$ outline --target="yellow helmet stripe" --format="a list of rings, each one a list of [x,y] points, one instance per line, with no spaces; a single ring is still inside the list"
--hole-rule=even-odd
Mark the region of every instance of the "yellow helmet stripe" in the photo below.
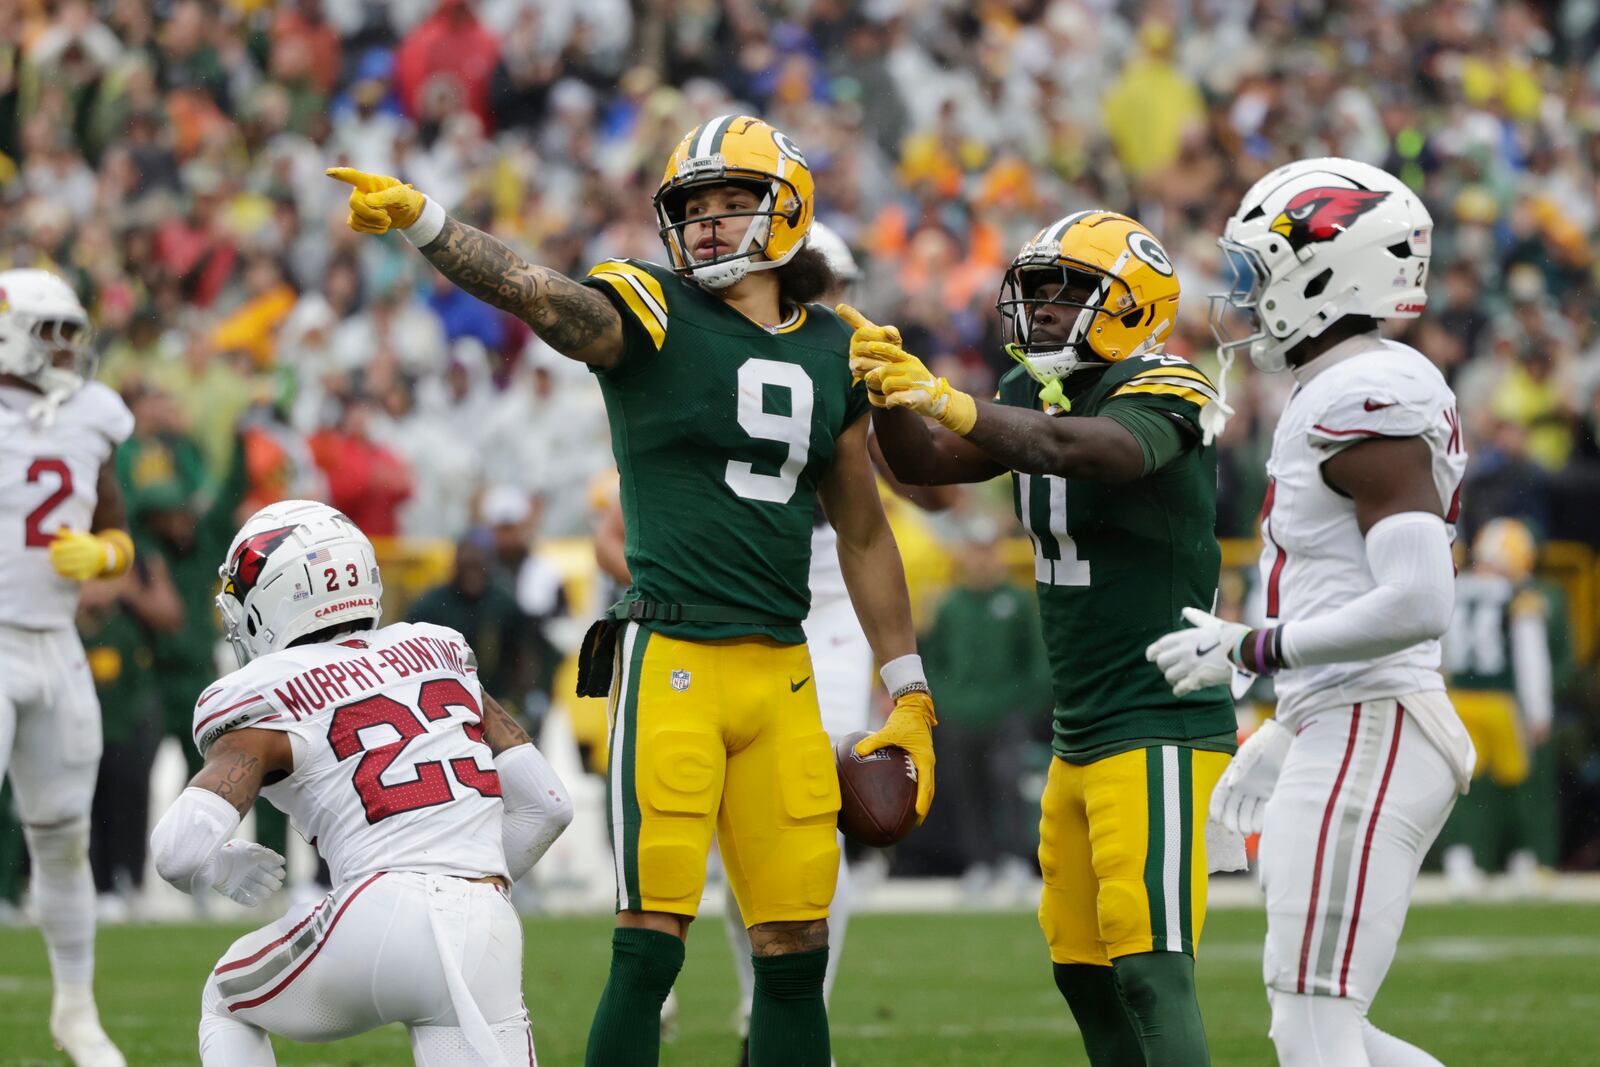
[[[1058,220],[1041,233],[1037,240],[1041,242],[1058,241],[1062,240],[1067,230],[1085,217],[1099,213],[1099,209],[1088,209],[1079,211]]]
[[[639,324],[647,333],[658,352],[664,346],[667,318],[665,297],[659,282],[647,272],[629,263],[616,261],[605,261],[590,270],[590,276],[606,282],[618,293]]]
[[[701,127],[695,140],[691,157],[702,157],[714,155],[720,150],[723,137],[737,116],[733,115],[723,115],[710,120]]]
[[[1183,378],[1190,379],[1208,388],[1215,388],[1213,384],[1205,374],[1196,368],[1186,365],[1166,365],[1139,372],[1134,379],[1161,378]]]
[[[1148,383],[1130,381],[1112,393],[1110,399],[1128,395],[1166,395],[1189,401],[1197,406],[1203,406],[1213,398],[1187,385]]]

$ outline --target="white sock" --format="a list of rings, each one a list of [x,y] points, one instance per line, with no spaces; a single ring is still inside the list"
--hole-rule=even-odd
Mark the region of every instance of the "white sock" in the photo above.
[[[1444,1067],[1440,1061],[1425,1051],[1379,1029],[1363,1018],[1362,1039],[1372,1067]]]
[[[88,858],[88,818],[80,817],[47,826],[24,826],[24,832],[33,866],[31,888],[41,933],[45,941],[56,986],[91,987],[94,967],[95,894]]]
[[[269,1035],[265,1031],[229,1016],[214,983],[208,983],[202,995],[202,1010],[198,1030],[200,1059],[203,1067],[277,1067]]]
[[[1269,1035],[1276,1048],[1280,1067],[1373,1067],[1363,1039],[1364,1013],[1355,1003],[1346,998],[1285,993],[1278,990],[1268,990],[1271,1009],[1271,1024]]]

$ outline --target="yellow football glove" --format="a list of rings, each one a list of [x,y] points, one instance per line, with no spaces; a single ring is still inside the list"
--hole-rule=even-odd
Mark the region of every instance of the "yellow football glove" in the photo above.
[[[836,306],[835,311],[853,330],[850,346],[851,367],[854,380],[861,381],[867,371],[881,362],[881,358],[864,356],[864,346],[874,343],[883,343],[897,347],[901,342],[901,335],[895,326],[880,326],[873,323],[852,306],[842,303]],[[864,361],[858,370],[858,353]]]
[[[855,747],[855,754],[865,756],[887,746],[899,746],[907,752],[916,768],[918,785],[915,807],[919,826],[930,809],[934,793],[934,772],[935,758],[931,728],[937,724],[931,695],[924,691],[914,691],[900,696],[882,728],[860,741]]]
[[[405,229],[417,221],[425,206],[425,197],[410,186],[393,177],[365,172],[346,167],[334,167],[324,172],[329,177],[353,186],[349,201],[350,213],[346,222],[353,229],[361,233],[381,234],[393,229]]]
[[[936,376],[916,357],[898,347],[879,342],[870,342],[863,345],[862,363],[875,357],[880,360],[879,365],[866,372],[864,377],[870,390],[882,394],[886,408],[902,408],[931,418],[963,437],[973,429],[977,415],[976,404],[971,396],[953,387],[946,379]]]
[[[108,529],[98,534],[61,528],[49,545],[48,552],[51,565],[60,576],[75,581],[87,581],[94,578],[120,575],[128,569],[133,557],[133,546],[127,532],[117,529]]]

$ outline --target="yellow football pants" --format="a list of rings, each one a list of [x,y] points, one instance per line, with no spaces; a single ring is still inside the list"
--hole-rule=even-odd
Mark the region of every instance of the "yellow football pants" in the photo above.
[[[1520,721],[1519,708],[1514,694],[1500,691],[1450,690],[1449,697],[1471,738],[1476,752],[1474,779],[1487,773],[1498,786],[1515,787],[1527,779],[1530,772],[1530,756]]]
[[[701,642],[671,638],[629,623],[620,637],[610,703],[609,820],[618,889],[617,908],[695,916],[704,887],[707,854],[715,830],[727,875],[747,925],[825,918],[836,886],[839,857],[836,829],[840,797],[832,747],[822,726],[807,646],[778,644],[764,636]]]
[[[1120,956],[1155,951],[1194,953],[1204,921],[1208,871],[1204,834],[1210,795],[1230,757],[1225,754],[1170,745],[1128,751],[1080,766],[1053,758],[1042,800],[1039,855],[1044,881],[1039,917],[1055,963],[1106,965]]]

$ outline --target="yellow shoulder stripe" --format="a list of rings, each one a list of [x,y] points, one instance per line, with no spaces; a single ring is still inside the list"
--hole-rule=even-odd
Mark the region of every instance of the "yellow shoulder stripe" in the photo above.
[[[1188,378],[1208,388],[1214,388],[1208,377],[1202,372],[1192,366],[1184,365],[1171,365],[1158,367],[1142,371],[1134,375],[1134,379],[1161,377]]]
[[[603,281],[612,286],[649,336],[658,352],[664,344],[667,321],[667,302],[661,283],[646,270],[624,261],[608,260],[596,265],[589,273],[590,277]]]
[[[1186,400],[1198,406],[1203,406],[1211,400],[1211,396],[1188,384],[1176,384],[1130,381],[1112,393],[1110,399],[1128,395],[1167,395]]]

